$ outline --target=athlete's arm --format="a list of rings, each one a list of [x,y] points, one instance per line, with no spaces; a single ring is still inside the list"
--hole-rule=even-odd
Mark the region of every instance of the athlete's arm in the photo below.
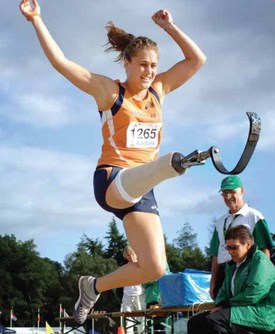
[[[64,54],[53,38],[42,20],[40,13],[40,8],[37,0],[32,0],[32,4],[29,0],[22,0],[20,7],[22,13],[33,25],[42,48],[46,56],[54,68],[76,86],[83,91],[93,96],[96,100],[99,107],[103,109],[111,105],[115,98],[117,86],[113,80],[107,77],[93,73],[74,62],[66,58]]]
[[[165,30],[178,45],[182,51],[184,56],[184,59],[180,61],[173,66],[165,72],[161,73],[156,77],[155,82],[156,85],[161,84],[164,95],[174,90],[183,84],[195,74],[203,65],[206,61],[206,57],[204,54],[192,39],[185,34],[173,21],[172,16],[170,12],[166,10],[160,10],[153,15],[152,18],[155,23]]]

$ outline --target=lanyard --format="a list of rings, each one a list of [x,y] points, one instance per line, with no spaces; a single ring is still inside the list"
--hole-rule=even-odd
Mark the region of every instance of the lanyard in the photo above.
[[[226,227],[227,219],[231,216],[226,217],[224,221],[223,230],[223,235],[225,240],[225,235],[227,230],[230,229],[234,221],[239,215],[240,214],[236,214],[236,216],[235,214],[231,222],[227,228]]]

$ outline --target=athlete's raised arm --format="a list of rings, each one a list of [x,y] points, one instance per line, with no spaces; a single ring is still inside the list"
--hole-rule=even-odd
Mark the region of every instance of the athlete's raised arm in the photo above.
[[[163,93],[166,94],[177,88],[183,84],[189,79],[202,67],[206,60],[206,56],[204,54],[194,41],[183,32],[173,21],[171,13],[167,10],[159,10],[152,16],[152,20],[167,33],[168,33],[171,37],[178,45],[182,51],[184,56],[184,59],[180,61],[173,66],[165,72],[159,74],[156,78],[155,83],[156,85],[161,84]]]
[[[91,95],[95,98],[98,105],[102,108],[106,105],[110,105],[114,99],[116,90],[116,86],[112,79],[104,76],[93,73],[81,66],[65,57],[64,54],[51,35],[41,17],[41,10],[37,0],[22,0],[20,4],[20,10],[27,20],[31,22],[35,30],[42,48],[46,56],[54,68],[76,86],[83,91]]]

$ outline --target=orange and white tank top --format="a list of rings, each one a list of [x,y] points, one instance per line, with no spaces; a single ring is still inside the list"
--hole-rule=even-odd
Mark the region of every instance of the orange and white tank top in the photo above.
[[[104,165],[119,166],[117,167],[127,168],[150,162],[156,159],[158,155],[161,140],[162,130],[162,115],[160,99],[156,91],[150,86],[146,99],[142,101],[138,101],[132,98],[130,92],[117,81],[119,90],[118,96],[110,110],[104,111],[99,111],[102,123],[102,129],[103,143],[101,156],[98,161],[98,166]]]

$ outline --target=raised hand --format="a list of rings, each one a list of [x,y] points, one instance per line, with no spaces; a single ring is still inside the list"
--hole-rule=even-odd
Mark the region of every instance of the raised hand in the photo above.
[[[165,29],[165,27],[166,27],[173,22],[173,19],[171,14],[168,10],[162,9],[153,14],[152,19],[154,22],[162,28]]]
[[[19,6],[22,13],[26,18],[29,21],[31,21],[33,17],[38,16],[40,16],[40,7],[37,1],[38,0],[22,0]]]

